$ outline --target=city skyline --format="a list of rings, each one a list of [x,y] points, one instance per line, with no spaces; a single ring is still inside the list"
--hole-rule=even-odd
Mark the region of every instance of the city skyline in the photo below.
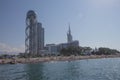
[[[72,35],[73,36],[75,40],[79,40],[80,46],[88,46],[93,48],[98,47],[107,47],[119,50],[120,52],[120,39],[118,34],[120,34],[120,7],[120,1],[118,0],[97,0],[99,1],[93,0],[80,0],[72,1],[74,0],[69,0],[63,1],[65,0],[57,1],[59,0],[46,1],[42,0],[26,1],[22,0],[20,1],[12,0],[14,1],[9,1],[1,0],[0,3],[0,8],[1,12],[0,19],[0,29],[0,37],[1,35],[0,42],[0,51],[8,50],[8,51],[12,50],[17,52],[24,51],[25,29],[26,25],[25,23],[26,13],[27,11],[32,9],[32,10],[36,11],[38,19],[43,25],[45,29],[45,44],[50,43],[57,43],[55,44],[67,42],[66,40],[67,36],[66,35],[68,28],[68,22],[70,22]]]

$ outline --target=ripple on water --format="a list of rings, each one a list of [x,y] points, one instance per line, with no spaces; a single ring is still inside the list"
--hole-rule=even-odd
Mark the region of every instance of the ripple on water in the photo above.
[[[120,80],[120,59],[118,58],[114,59],[110,58],[112,59],[101,59],[85,60],[69,61],[71,62],[65,61],[58,61],[46,63],[26,64],[22,64],[8,65],[0,65],[0,80]]]

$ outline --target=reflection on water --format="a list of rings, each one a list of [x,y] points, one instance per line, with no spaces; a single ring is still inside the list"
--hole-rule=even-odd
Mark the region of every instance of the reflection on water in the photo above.
[[[27,80],[42,80],[44,78],[43,67],[44,67],[42,63],[40,64],[34,64],[30,65],[32,64],[28,64],[25,66],[27,77],[26,76]]]
[[[101,59],[83,60],[74,61],[66,62],[68,61],[58,62],[51,62],[30,64],[19,64],[11,65],[7,64],[3,65],[0,65],[0,80],[120,80],[120,59],[118,58],[114,59],[110,58],[112,59]]]

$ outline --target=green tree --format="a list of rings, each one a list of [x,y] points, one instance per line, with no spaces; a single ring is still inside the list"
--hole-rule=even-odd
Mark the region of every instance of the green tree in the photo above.
[[[60,54],[65,56],[76,55],[81,55],[82,49],[83,48],[78,47],[70,46],[66,48],[63,48],[60,52]]]
[[[114,49],[107,48],[101,47],[100,47],[97,52],[93,51],[92,54],[100,55],[104,54],[105,55],[113,55],[119,53],[120,53],[120,52]]]

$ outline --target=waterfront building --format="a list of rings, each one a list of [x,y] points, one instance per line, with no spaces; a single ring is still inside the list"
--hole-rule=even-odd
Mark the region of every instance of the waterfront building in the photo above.
[[[44,47],[44,28],[42,28],[42,23],[40,23],[37,21],[37,17],[36,13],[32,10],[30,10],[27,12],[26,19],[26,27],[25,32],[26,36],[25,41],[25,53],[33,55],[36,55],[40,53],[40,49],[41,51]]]
[[[70,26],[70,25],[69,23],[69,27],[67,35],[67,43],[60,43],[58,46],[58,52],[62,51],[61,50],[61,49],[66,48],[71,46],[74,47],[78,47],[79,45],[79,41],[77,40],[73,40],[72,37]]]
[[[46,44],[45,48],[49,53],[50,54],[58,55],[59,52],[60,54],[60,52],[63,48],[67,48],[71,46],[74,47],[78,47],[79,45],[79,41],[77,40],[72,40],[72,36],[70,26],[69,24],[69,29],[67,35],[67,43],[61,43],[57,45],[53,44]]]
[[[39,55],[40,53],[40,51],[44,49],[44,28],[42,27],[42,23],[37,23],[37,31],[38,43],[38,48],[37,46],[38,50]]]
[[[58,45],[54,44],[46,44],[45,48],[49,53],[49,54],[53,55],[57,55],[58,53]]]
[[[58,49],[57,49],[59,53],[63,48],[74,47],[78,47],[79,45],[79,41],[76,40],[68,43],[62,43],[57,46]]]

